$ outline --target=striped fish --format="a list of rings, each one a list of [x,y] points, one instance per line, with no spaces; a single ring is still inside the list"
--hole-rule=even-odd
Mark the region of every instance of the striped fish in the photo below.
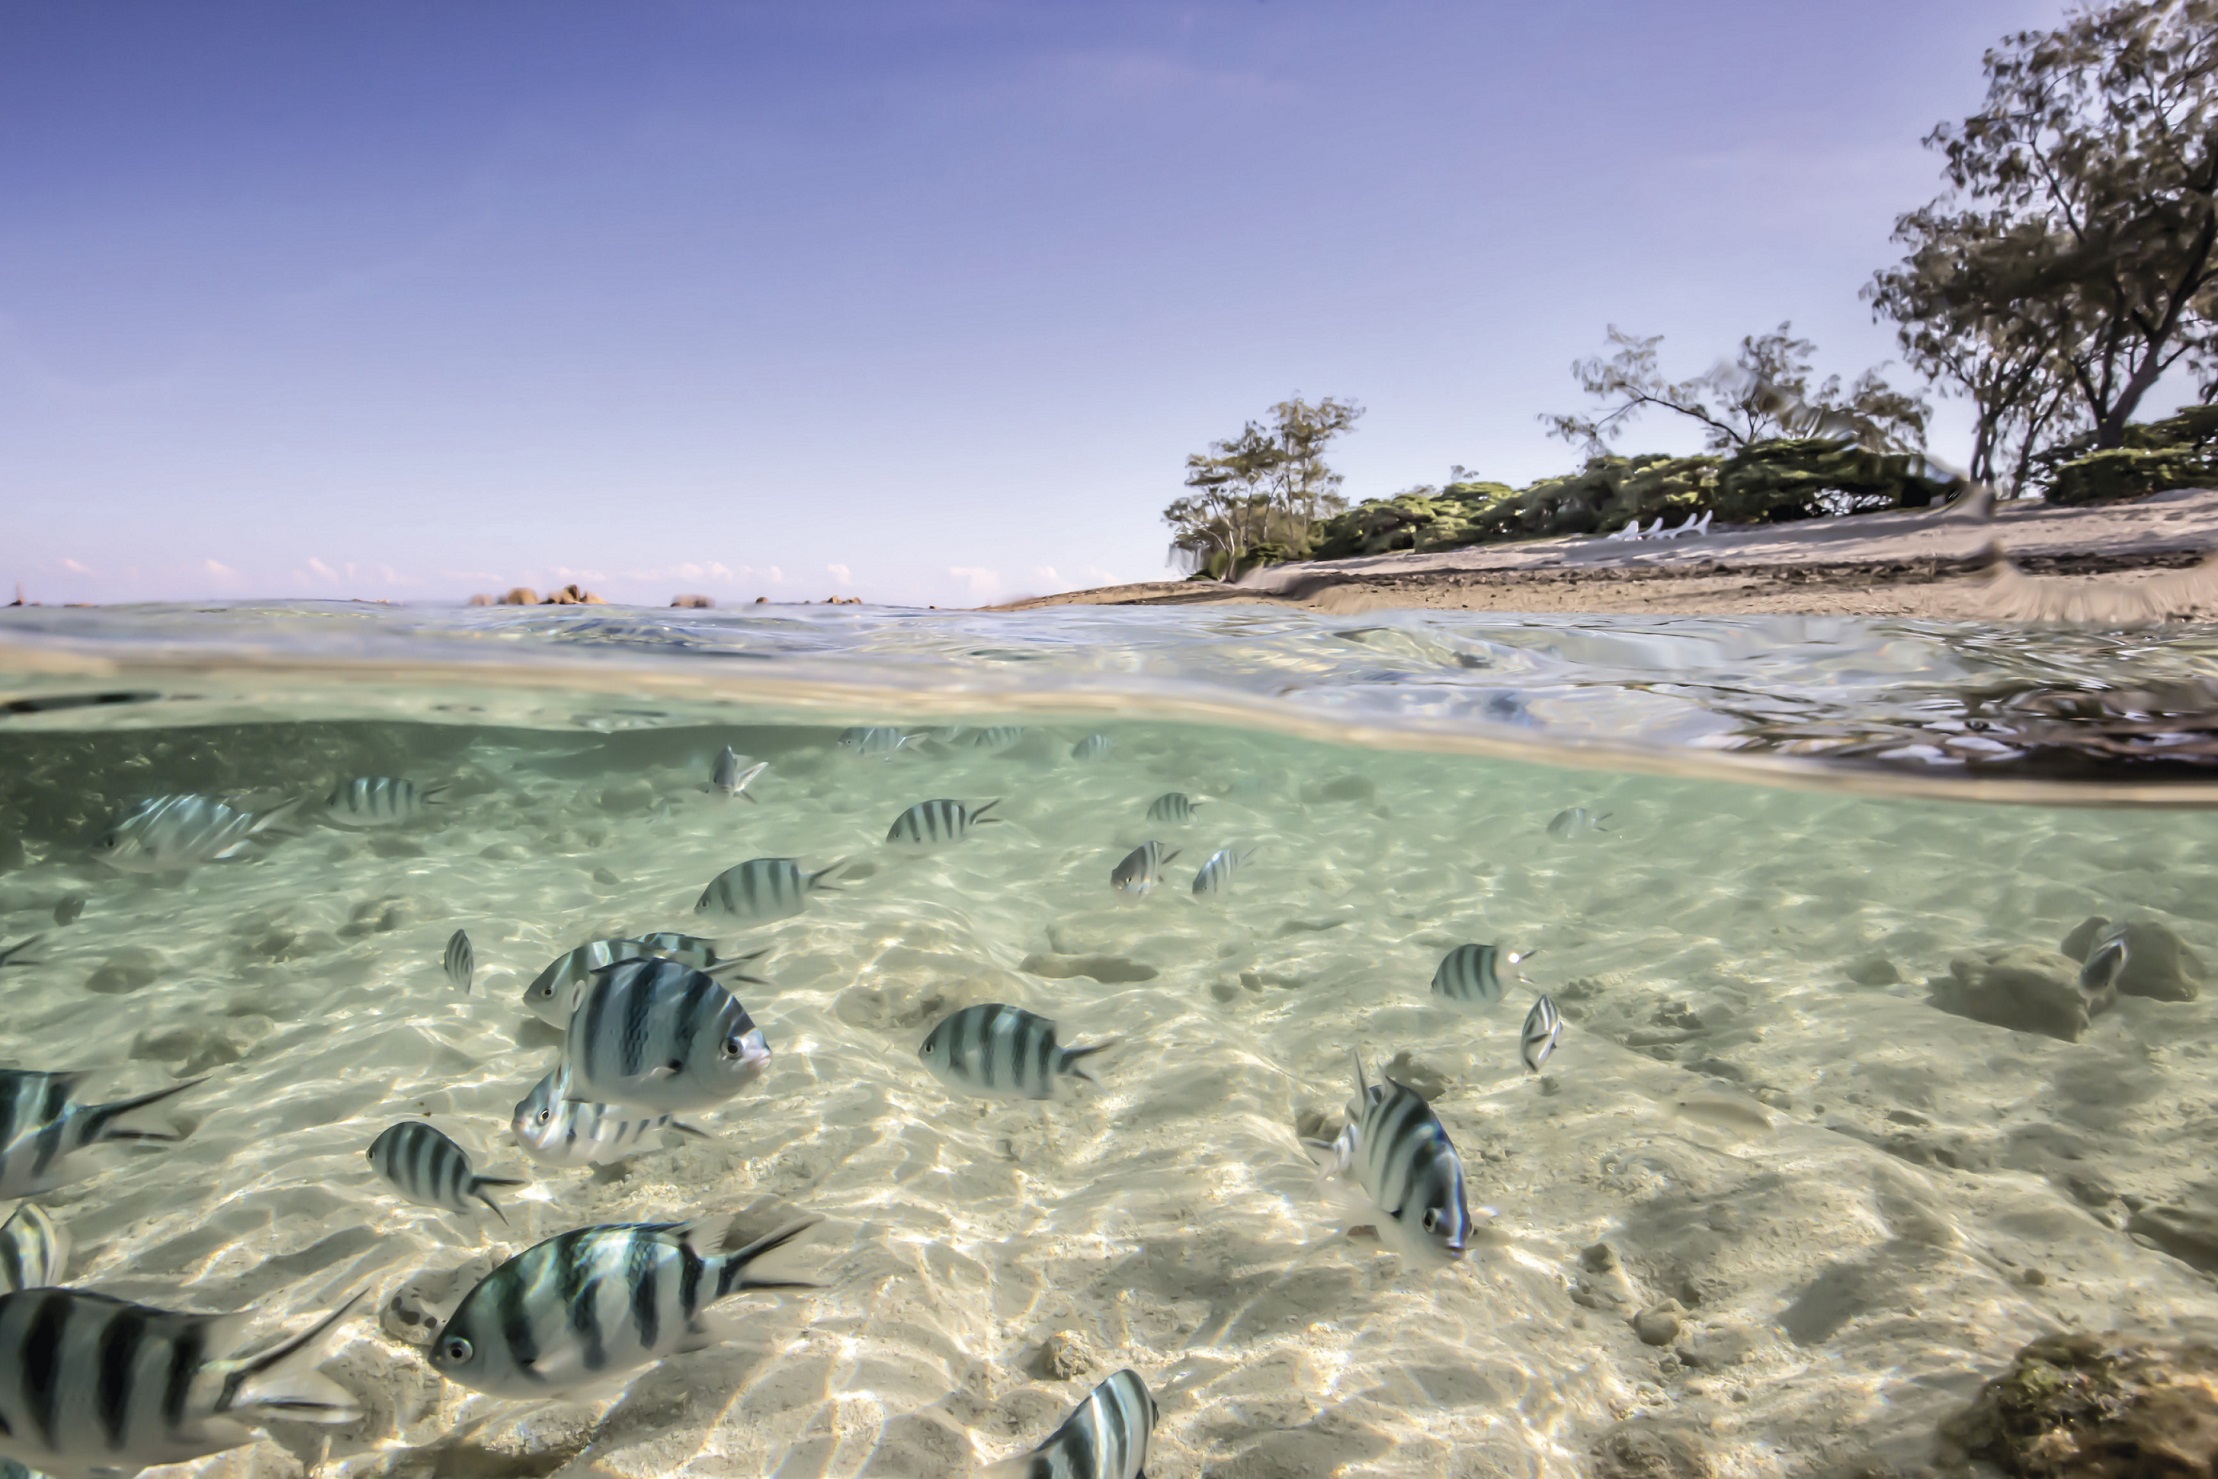
[[[1014,746],[1024,738],[1025,730],[1020,726],[1000,725],[980,728],[971,732],[968,738],[971,747],[990,753],[998,753]]]
[[[60,1283],[70,1247],[67,1234],[42,1207],[24,1201],[0,1228],[0,1293]]]
[[[2087,955],[2078,979],[2080,989],[2090,995],[2100,995],[2111,991],[2128,963],[2129,955],[2126,925],[2112,927],[2099,937]]]
[[[387,777],[360,777],[342,783],[327,796],[324,809],[326,820],[340,827],[359,829],[402,825],[419,819],[444,787],[419,788],[407,779]]]
[[[1542,994],[1535,1001],[1524,1022],[1521,1037],[1521,1056],[1528,1070],[1537,1073],[1560,1041],[1563,1025],[1559,1010],[1548,995]]]
[[[997,798],[972,809],[956,799],[933,799],[916,803],[905,810],[894,820],[887,835],[887,842],[930,845],[960,841],[972,826],[999,821],[984,814],[999,803]]]
[[[518,1179],[475,1175],[467,1152],[432,1125],[416,1121],[401,1121],[390,1126],[378,1135],[365,1153],[372,1167],[410,1201],[459,1213],[474,1213],[473,1199],[494,1211],[506,1224],[506,1215],[487,1193],[487,1188],[526,1185]]]
[[[146,1467],[185,1462],[246,1444],[263,1421],[342,1423],[359,1419],[361,1410],[352,1395],[299,1360],[354,1306],[354,1299],[302,1333],[252,1357],[240,1357],[239,1317],[168,1312],[73,1288],[33,1288],[0,1295],[0,1455],[58,1479],[115,1479]]]
[[[1200,803],[1181,792],[1169,792],[1158,797],[1147,807],[1147,820],[1180,824],[1191,822]]]
[[[743,923],[766,923],[795,916],[803,912],[808,894],[823,888],[836,888],[838,884],[824,881],[844,864],[844,859],[814,873],[803,873],[796,859],[788,858],[759,858],[740,863],[718,875],[708,884],[696,905],[696,913],[721,913]]]
[[[526,986],[523,1000],[527,1009],[551,1025],[565,1027],[593,973],[622,961],[646,958],[668,958],[716,976],[722,981],[764,985],[769,983],[746,972],[746,967],[767,953],[767,949],[732,958],[718,956],[713,939],[674,932],[660,932],[634,937],[616,937],[591,941],[559,956]]]
[[[136,804],[95,842],[94,851],[105,863],[124,871],[152,873],[180,870],[200,863],[234,859],[257,836],[287,816],[300,804],[297,798],[264,813],[254,814],[200,794],[173,794],[146,799]]]
[[[526,1156],[549,1165],[579,1165],[612,1163],[649,1148],[645,1142],[654,1131],[665,1128],[700,1137],[705,1133],[668,1115],[646,1115],[618,1106],[588,1103],[569,1098],[563,1070],[559,1067],[545,1075],[516,1107],[511,1127]]]
[[[987,1479],[1143,1479],[1151,1436],[1160,1415],[1158,1405],[1139,1376],[1129,1369],[1121,1369],[1095,1388],[1042,1444],[1029,1453],[986,1469]]]
[[[0,1070],[0,1198],[15,1198],[54,1189],[88,1172],[84,1159],[71,1160],[75,1153],[97,1144],[119,1142],[172,1142],[182,1138],[176,1132],[137,1129],[117,1123],[126,1115],[172,1097],[203,1081],[196,1079],[122,1101],[93,1106],[77,1102],[73,1096],[86,1074]]]
[[[1384,1217],[1380,1230],[1403,1251],[1424,1258],[1460,1258],[1466,1249],[1471,1226],[1462,1163],[1439,1119],[1418,1093],[1389,1079],[1369,1085],[1358,1053],[1353,1059],[1357,1096],[1348,1107],[1349,1121],[1336,1141],[1307,1140],[1304,1145],[1324,1167],[1327,1176],[1344,1176],[1360,1186]]]
[[[467,994],[471,991],[475,967],[474,948],[465,930],[457,929],[450,937],[445,948],[442,963],[447,978]]]
[[[1548,823],[1545,830],[1549,836],[1558,840],[1566,840],[1589,833],[1607,833],[1610,829],[1602,825],[1613,814],[1609,813],[1596,814],[1583,807],[1574,807],[1558,812]]]
[[[1149,840],[1137,847],[1117,864],[1111,874],[1111,884],[1117,890],[1136,895],[1144,895],[1160,883],[1161,869],[1179,855],[1180,849],[1166,849],[1160,841]]]
[[[1516,966],[1539,952],[1504,952],[1492,944],[1465,944],[1452,949],[1439,963],[1430,984],[1433,995],[1458,1004],[1494,1004],[1503,997],[1505,967],[1511,981],[1519,980]]]
[[[1237,873],[1253,858],[1253,850],[1243,853],[1231,847],[1216,850],[1197,873],[1192,885],[1194,895],[1217,894],[1228,891]]]
[[[1083,737],[1075,743],[1070,753],[1073,759],[1090,760],[1107,757],[1114,749],[1114,742],[1108,734],[1096,732]]]
[[[12,964],[17,966],[42,964],[43,962],[19,958],[22,952],[32,948],[43,939],[43,935],[34,935],[10,947],[0,948],[0,967],[5,967]]]
[[[747,1242],[736,1219],[719,1229],[686,1222],[602,1225],[558,1234],[500,1265],[469,1291],[430,1345],[430,1364],[448,1379],[480,1392],[514,1398],[552,1396],[597,1385],[676,1353],[712,1344],[720,1335],[704,1318],[714,1303],[747,1291],[816,1288],[802,1281],[764,1277],[750,1267],[815,1224],[815,1219],[798,1221]]]
[[[764,1073],[771,1055],[763,1034],[737,999],[712,976],[672,960],[652,958],[620,963],[594,974],[567,1025],[564,1050],[568,1097],[584,1102],[628,1106],[653,1112],[675,1112],[712,1106],[730,1098]]]
[[[742,770],[741,757],[727,744],[721,750],[713,765],[711,777],[712,785],[729,797],[739,797],[753,803],[758,800],[747,790],[748,786],[768,768],[768,761],[758,762]]]
[[[910,744],[911,736],[897,728],[889,726],[854,726],[843,731],[837,740],[839,747],[863,756],[888,756]]]
[[[1012,1006],[991,1003],[967,1007],[938,1022],[920,1047],[920,1059],[942,1082],[960,1090],[996,1096],[1042,1100],[1054,1097],[1060,1079],[1067,1075],[1100,1085],[1081,1065],[1081,1060],[1114,1045],[1108,1042],[1064,1049],[1057,1044],[1055,1022]]]

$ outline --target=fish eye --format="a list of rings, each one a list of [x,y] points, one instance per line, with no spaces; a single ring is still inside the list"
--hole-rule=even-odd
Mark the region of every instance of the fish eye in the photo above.
[[[467,1361],[473,1353],[473,1348],[469,1340],[457,1336],[449,1338],[441,1347],[442,1352],[449,1361],[458,1363]]]
[[[744,1038],[742,1034],[734,1033],[726,1038],[722,1046],[724,1055],[728,1058],[735,1058],[741,1056],[744,1050]]]
[[[1437,1231],[1441,1221],[1441,1217],[1438,1209],[1429,1208],[1423,1213],[1422,1223],[1424,1230],[1429,1233]]]
[[[546,1124],[551,1122],[553,1115],[551,1107],[541,1107],[537,1112],[535,1117],[537,1122],[541,1124]]]

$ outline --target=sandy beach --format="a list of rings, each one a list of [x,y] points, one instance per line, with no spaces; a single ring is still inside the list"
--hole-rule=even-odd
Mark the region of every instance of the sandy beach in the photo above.
[[[1549,612],[1861,615],[1969,619],[2036,614],[2035,608],[2065,610],[2167,580],[2162,616],[2218,616],[2218,586],[2182,590],[2184,573],[2218,545],[2218,490],[2182,490],[2103,508],[2001,507],[1991,519],[1925,512],[1892,512],[1783,525],[1717,528],[1701,539],[1628,543],[1586,536],[1270,566],[1229,585],[1187,581],[1132,584],[1016,601],[995,609],[1019,610],[1059,604],[1283,603],[1339,612],[1395,607]],[[2018,573],[1999,577],[1990,551],[1999,546]]]

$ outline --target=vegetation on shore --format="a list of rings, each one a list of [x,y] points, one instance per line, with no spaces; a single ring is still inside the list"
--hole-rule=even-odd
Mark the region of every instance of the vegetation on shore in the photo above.
[[[1931,504],[1971,479],[2007,498],[2034,492],[2058,504],[2096,503],[2218,481],[2218,0],[2121,0],[2076,11],[2054,30],[2015,33],[1984,56],[1988,93],[1979,112],[1926,138],[1943,157],[1948,192],[1896,222],[1903,261],[1878,273],[1863,293],[1929,391],[1968,402],[1975,420],[1969,465],[1961,474],[1926,456],[1927,401],[1870,370],[1849,384],[1813,376],[1814,347],[1789,326],[1743,339],[1735,362],[1678,382],[1661,372],[1657,338],[1607,330],[1614,353],[1572,366],[1594,408],[1541,419],[1587,454],[1581,469],[1515,489],[1454,468],[1448,481],[1348,507],[1324,453],[1363,413],[1353,401],[1291,399],[1187,463],[1186,494],[1168,507],[1173,560],[1199,576],[1228,579],[1259,564],[1620,529],[1629,523],[1710,514],[1725,522],[1762,523]],[[1695,456],[1620,455],[1611,440],[1651,409],[1698,423],[1707,449]],[[2195,377],[2201,403],[2160,421],[2134,422],[2146,396],[2173,371]]]

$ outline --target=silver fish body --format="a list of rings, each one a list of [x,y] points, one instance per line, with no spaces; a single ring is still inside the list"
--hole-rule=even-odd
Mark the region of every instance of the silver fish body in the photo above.
[[[1181,849],[1167,849],[1160,841],[1150,840],[1132,850],[1112,869],[1111,882],[1113,888],[1133,895],[1143,895],[1156,887],[1160,880],[1163,867],[1178,857]]]
[[[1566,840],[1591,833],[1607,833],[1610,829],[1603,825],[1612,813],[1597,814],[1584,807],[1572,807],[1559,812],[1547,823],[1546,832],[1551,838]]]
[[[1521,1058],[1528,1070],[1537,1073],[1559,1043],[1563,1028],[1560,1012],[1548,995],[1542,994],[1536,999],[1523,1024],[1521,1035]]]
[[[294,810],[297,799],[262,814],[252,813],[200,794],[174,794],[144,799],[123,815],[94,845],[96,854],[111,866],[127,871],[147,873],[172,872],[203,863],[237,858],[248,843]]]
[[[2113,991],[2129,960],[2129,949],[2126,925],[2116,925],[2111,927],[2095,941],[2084,961],[2078,980],[2081,990],[2091,996],[2099,996]]]
[[[449,938],[442,957],[442,967],[447,978],[466,994],[471,991],[474,978],[475,965],[474,948],[465,930],[457,929]]]
[[[768,768],[768,762],[758,762],[743,769],[740,756],[727,744],[721,750],[712,767],[711,778],[712,785],[729,797],[739,797],[752,803],[757,800],[748,790],[749,785]]]
[[[1150,803],[1146,815],[1148,820],[1178,824],[1191,823],[1200,804],[1182,792],[1169,792],[1159,796]]]
[[[650,1115],[620,1106],[585,1102],[568,1097],[565,1074],[560,1067],[546,1074],[516,1106],[510,1127],[526,1156],[544,1164],[568,1166],[614,1163],[651,1147],[648,1141],[655,1131],[666,1128],[699,1137],[703,1132],[666,1114]]]
[[[1000,725],[983,727],[969,732],[968,741],[972,748],[991,753],[997,753],[1011,748],[1023,739],[1025,732],[1021,726]]]
[[[1056,1024],[1050,1019],[1005,1004],[989,1003],[963,1008],[935,1025],[920,1046],[919,1058],[943,1083],[963,1091],[1001,1097],[1043,1100],[1052,1098],[1065,1076],[1099,1084],[1081,1065],[1082,1060],[1111,1046],[1110,1042],[1068,1049],[1058,1045]]]
[[[720,914],[745,924],[774,922],[803,913],[809,895],[818,890],[838,886],[825,880],[843,864],[837,863],[812,873],[805,873],[793,858],[756,858],[733,866],[711,880],[696,905],[696,913]]]
[[[359,777],[340,784],[327,797],[324,808],[326,820],[340,827],[358,829],[402,825],[421,818],[442,786],[422,790],[406,779],[390,777]]]
[[[366,1153],[372,1167],[407,1199],[416,1203],[465,1214],[475,1213],[477,1202],[490,1209],[506,1223],[506,1215],[487,1192],[489,1188],[524,1185],[521,1180],[475,1175],[467,1152],[439,1130],[421,1121],[403,1121],[390,1126],[375,1138]]]
[[[1159,1407],[1141,1378],[1130,1369],[1119,1370],[1094,1389],[1049,1437],[1030,1453],[989,1469],[991,1479],[1144,1479],[1152,1431],[1159,1419]]]
[[[655,1112],[677,1112],[708,1107],[726,1101],[762,1075],[771,1057],[766,1039],[740,1002],[714,977],[672,960],[651,958],[624,962],[594,974],[566,1027],[563,1059],[569,1097],[588,1103],[620,1105]]]
[[[1082,738],[1074,744],[1070,753],[1073,759],[1086,760],[1104,758],[1114,750],[1114,740],[1108,735],[1097,731]]]
[[[889,726],[854,726],[843,731],[838,739],[838,746],[859,755],[872,756],[888,756],[906,747],[911,742],[911,736],[898,728]]]
[[[1253,852],[1244,853],[1229,847],[1218,850],[1206,861],[1193,880],[1192,891],[1196,896],[1222,893],[1229,890],[1237,874],[1253,856]]]
[[[615,937],[591,941],[557,957],[526,986],[523,1000],[527,1009],[551,1025],[565,1027],[594,972],[623,961],[647,958],[668,958],[727,980],[767,985],[744,969],[767,951],[727,958],[717,954],[714,940],[674,932],[660,932],[634,937]]]
[[[1504,972],[1512,982],[1519,979],[1516,967],[1536,952],[1505,952],[1490,944],[1463,944],[1447,953],[1437,967],[1431,983],[1432,994],[1460,1005],[1490,1005],[1501,1000],[1504,993]]]
[[[1420,1094],[1389,1079],[1368,1083],[1358,1054],[1354,1058],[1356,1097],[1348,1107],[1349,1121],[1335,1142],[1309,1142],[1309,1149],[1325,1164],[1328,1175],[1343,1175],[1358,1184],[1387,1221],[1398,1247],[1421,1256],[1461,1258],[1467,1246],[1471,1225],[1462,1163],[1443,1126]]]
[[[73,1096],[85,1074],[0,1070],[0,1198],[21,1197],[57,1188],[85,1173],[86,1163],[76,1153],[101,1143],[173,1142],[182,1137],[174,1132],[139,1129],[122,1123],[123,1117],[195,1087],[201,1080],[192,1080],[128,1099],[99,1105],[80,1104]]]
[[[892,823],[887,835],[887,842],[927,846],[962,840],[974,826],[999,820],[984,814],[999,803],[998,798],[973,808],[959,801],[941,798],[919,802],[904,810]]]
[[[514,1398],[553,1396],[601,1383],[667,1356],[711,1343],[716,1333],[702,1319],[715,1303],[743,1292],[814,1287],[802,1282],[763,1277],[749,1267],[814,1224],[801,1221],[745,1243],[733,1226],[713,1230],[684,1222],[603,1225],[566,1232],[533,1246],[495,1269],[467,1293],[430,1345],[429,1363],[448,1379],[480,1392]]]
[[[66,1231],[42,1208],[31,1202],[22,1202],[0,1228],[0,1293],[61,1283],[70,1245]]]
[[[168,1312],[81,1290],[40,1287],[0,1295],[0,1455],[58,1479],[114,1479],[150,1466],[186,1462],[248,1443],[256,1425],[271,1419],[325,1423],[353,1422],[362,1411],[350,1393],[306,1366],[301,1357],[351,1309],[353,1300],[303,1332],[251,1357],[239,1356],[238,1317]]]

